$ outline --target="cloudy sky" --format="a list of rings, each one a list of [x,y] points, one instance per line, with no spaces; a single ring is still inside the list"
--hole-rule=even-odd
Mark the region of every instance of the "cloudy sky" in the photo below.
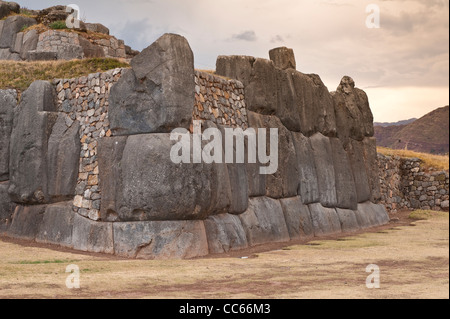
[[[215,69],[215,62],[218,55],[248,55],[267,58],[269,49],[285,45],[294,49],[297,61],[297,69],[302,72],[319,74],[330,91],[335,90],[344,74],[353,77],[357,85],[368,93],[371,105],[376,121],[394,121],[423,116],[432,110],[449,104],[449,0],[224,0],[75,0],[71,1],[31,0],[15,0],[23,6],[33,9],[39,9],[58,4],[77,4],[81,10],[81,17],[88,22],[100,22],[110,28],[112,34],[122,39],[135,49],[144,49],[165,32],[179,33],[188,39],[195,55],[196,67],[202,69]],[[380,7],[380,28],[370,29],[366,27],[367,14],[366,9],[371,3]]]

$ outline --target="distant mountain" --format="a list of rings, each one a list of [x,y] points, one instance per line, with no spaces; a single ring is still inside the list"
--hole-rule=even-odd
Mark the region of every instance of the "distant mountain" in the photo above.
[[[376,122],[375,121],[374,126],[380,126],[385,127],[396,126],[407,125],[412,123],[416,121],[418,119],[416,118],[412,118],[412,119],[395,122],[389,123],[391,122]]]
[[[444,154],[449,152],[449,105],[435,110],[421,118],[410,123],[401,125],[379,126],[375,126],[375,134],[378,145],[395,149],[406,149],[421,152],[436,154]]]

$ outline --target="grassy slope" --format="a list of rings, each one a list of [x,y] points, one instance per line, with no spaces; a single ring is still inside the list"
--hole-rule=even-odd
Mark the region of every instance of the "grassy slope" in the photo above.
[[[0,89],[9,89],[13,88],[23,92],[33,81],[40,80],[52,80],[56,78],[73,78],[93,73],[105,71],[121,67],[129,67],[128,64],[115,59],[105,58],[94,58],[92,59],[65,61],[20,62],[10,61],[0,61]]]
[[[384,155],[389,156],[396,156],[404,158],[417,158],[421,159],[424,163],[424,165],[428,167],[432,167],[439,170],[449,170],[449,155],[436,155],[406,150],[396,150],[383,147],[378,147],[378,152]]]

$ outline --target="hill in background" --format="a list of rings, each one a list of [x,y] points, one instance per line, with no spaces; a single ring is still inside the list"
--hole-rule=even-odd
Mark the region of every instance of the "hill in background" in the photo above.
[[[379,146],[395,149],[405,149],[434,154],[445,154],[449,152],[449,105],[435,110],[421,118],[405,125],[379,126],[375,126],[375,135]]]
[[[375,121],[374,126],[378,126],[387,127],[394,126],[407,125],[412,123],[416,121],[417,119],[418,118],[414,118],[410,119],[396,122],[376,122]]]

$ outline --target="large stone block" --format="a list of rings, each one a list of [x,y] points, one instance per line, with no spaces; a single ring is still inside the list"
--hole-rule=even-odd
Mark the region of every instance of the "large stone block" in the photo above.
[[[119,220],[119,216],[118,212],[120,211],[118,204],[122,202],[122,167],[121,162],[123,155],[123,151],[127,141],[128,136],[120,136],[116,137],[105,137],[98,140],[98,161],[100,184],[99,184],[101,195],[101,208],[100,213],[102,221],[114,222]]]
[[[301,132],[307,137],[319,132],[326,136],[336,136],[336,126],[334,110],[334,105],[332,97],[318,75],[310,74],[304,74],[300,72],[289,70],[277,70],[278,99],[276,114],[288,129],[295,132]]]
[[[311,144],[310,139],[304,136],[302,133],[292,132],[293,140],[298,163],[299,181],[299,194],[304,204],[309,204],[319,202],[320,198],[318,179],[313,151]]]
[[[52,130],[48,143],[47,165],[48,189],[48,193],[52,202],[56,202],[60,201],[69,200],[75,196],[75,190],[78,178],[79,158],[81,147],[79,133],[80,125],[78,121],[73,122],[71,126],[67,128],[66,121],[67,114],[60,114]]]
[[[336,186],[336,177],[333,162],[333,154],[329,138],[317,133],[310,138],[313,153],[317,172],[319,191],[319,195],[321,204],[326,207],[336,207],[338,203],[337,201]]]
[[[109,116],[112,130],[115,135],[126,135],[148,133],[167,133],[178,127],[189,129],[192,119],[192,107],[194,103],[194,91],[195,87],[194,76],[194,61],[192,51],[186,39],[180,36],[171,34],[165,34],[154,43],[134,58],[131,63],[132,69],[125,72],[111,90]]]
[[[336,182],[337,207],[347,209],[356,210],[358,202],[357,197],[357,193],[352,171],[350,163],[348,157],[347,153],[344,149],[342,144],[340,140],[336,138],[330,138],[330,142],[333,156],[332,155],[333,160]]]
[[[368,137],[363,140],[364,152],[364,157],[369,184],[371,192],[371,202],[379,202],[381,199],[381,191],[380,176],[377,151],[376,138],[372,137]]]
[[[74,213],[72,209],[72,201],[60,203],[47,206],[35,240],[40,243],[53,244],[68,247],[72,247],[72,237]]]
[[[315,237],[340,233],[342,232],[341,224],[339,218],[338,214],[334,208],[324,208],[321,204],[317,203],[308,205],[311,215],[312,222],[314,230]]]
[[[270,60],[273,61],[275,66],[283,70],[290,69],[296,69],[296,62],[294,53],[293,49],[292,49],[285,47],[278,47],[280,48],[276,48],[269,51]]]
[[[389,216],[384,206],[379,204],[375,204],[368,201],[368,202],[358,204],[358,211],[361,219],[366,225],[367,221],[370,225],[369,227],[373,227],[388,224],[390,220]]]
[[[12,223],[7,232],[8,236],[15,238],[31,240],[35,240],[40,228],[44,215],[46,209],[46,205],[38,205],[34,206],[16,206],[12,219]]]
[[[208,255],[208,243],[203,221],[162,221],[158,222],[114,223],[114,250],[116,255],[129,258],[148,259],[188,259]]]
[[[74,214],[73,217],[72,243],[72,247],[77,250],[88,252],[114,254],[114,245],[113,224],[106,222],[96,222],[83,217],[78,214]]]
[[[110,213],[118,221],[188,220],[197,219],[204,219],[210,215],[223,213],[230,209],[230,197],[231,192],[226,168],[223,164],[187,163],[174,163],[171,159],[172,148],[178,141],[170,141],[170,134],[154,134],[129,136],[124,147],[122,156],[119,162],[121,145],[118,145],[119,150],[114,156],[111,171],[113,175],[105,179],[106,183],[101,181],[102,189],[110,187],[109,183],[115,183],[115,198],[112,192],[107,191],[106,204]],[[102,153],[99,158],[106,157],[99,162],[108,161],[108,153]],[[106,172],[100,173],[101,177],[110,174]],[[121,174],[119,180],[114,180],[117,174]],[[106,166],[100,163],[101,167]]]
[[[286,129],[279,119],[275,116],[271,116],[261,115],[253,112],[249,112],[249,126],[255,129],[260,128],[265,128],[267,135],[266,140],[267,144],[266,149],[269,154],[270,147],[270,128],[278,129],[278,170],[273,174],[266,176],[266,196],[273,198],[284,198],[293,197],[298,194],[299,182],[298,162],[296,156],[294,143],[292,135],[290,131]]]
[[[14,212],[15,205],[12,203],[8,194],[8,189],[9,185],[8,182],[0,182],[0,234],[8,230],[9,226],[11,225],[13,212]]]
[[[246,56],[218,56],[216,63],[216,74],[241,81],[244,85],[249,83],[252,72],[253,66],[256,60],[254,57]]]
[[[289,232],[286,223],[281,205],[279,201],[266,197],[258,197],[249,199],[249,208],[245,213],[239,216],[246,233],[247,240],[250,246],[254,246],[272,242],[286,242],[290,241]]]
[[[35,19],[17,15],[8,17],[4,22],[2,32],[0,36],[0,48],[12,48],[14,47],[17,34],[21,31],[23,27],[35,25],[37,23]]]
[[[48,141],[57,118],[54,87],[49,82],[41,81],[37,81],[32,83],[28,89],[23,93],[20,104],[15,108],[14,123],[11,135],[11,145],[15,145],[10,149],[10,182],[9,193],[14,202],[24,204],[41,204],[49,202],[47,167]]]
[[[221,214],[223,215],[212,216],[205,220],[206,235],[208,240],[209,254],[218,254],[247,248],[248,246],[246,235],[243,227],[241,221],[238,216],[229,214]]]
[[[311,215],[308,206],[303,204],[300,197],[292,197],[294,198],[281,199],[280,202],[282,207],[286,222],[289,233],[291,239],[300,238],[304,238],[313,237],[314,235],[313,222],[312,224]]]
[[[367,174],[365,161],[364,156],[364,146],[362,142],[354,140],[350,140],[350,144],[347,144],[347,149],[346,149],[352,170],[355,184],[356,188],[357,199],[359,203],[365,202],[371,199],[371,191]]]
[[[39,35],[36,29],[34,29],[25,33],[23,39],[23,44],[21,48],[20,55],[21,60],[27,60],[29,51],[34,51],[37,49],[37,45],[39,40]]]
[[[355,81],[346,75],[342,80],[336,92],[333,93],[333,98],[335,106],[336,121],[338,136],[343,142],[345,147],[352,139],[362,141],[366,137],[371,137],[374,135],[373,120],[373,115],[370,108],[367,96],[365,92],[355,87]]]
[[[17,95],[16,91],[12,90],[0,90],[0,182],[3,181],[9,180],[9,168],[10,146],[10,140],[13,124],[14,110],[17,104]]]
[[[341,226],[343,232],[355,232],[361,229],[361,227],[358,222],[358,220],[354,211],[352,210],[337,208],[336,210]]]

